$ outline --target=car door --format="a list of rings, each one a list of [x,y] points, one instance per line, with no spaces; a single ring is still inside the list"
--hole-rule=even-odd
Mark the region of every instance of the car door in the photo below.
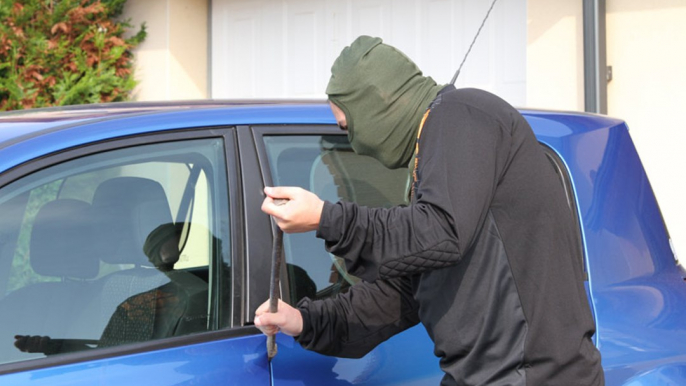
[[[256,328],[242,326],[244,298],[242,208],[235,129],[217,129],[173,132],[110,141],[63,151],[27,164],[0,177],[0,288],[0,385],[123,385],[144,384],[167,385],[266,385],[270,383],[263,338]]]
[[[262,185],[299,186],[317,194],[323,199],[335,202],[339,200],[353,201],[365,206],[384,207],[405,204],[409,187],[409,172],[405,170],[389,170],[371,157],[356,155],[352,150],[346,135],[335,126],[293,125],[289,126],[263,126],[251,128],[261,167]],[[433,354],[433,345],[422,326],[418,325],[386,341],[359,360],[329,357],[304,350],[294,339],[282,334],[277,335],[278,354],[271,362],[274,386],[319,384],[334,385],[423,385],[440,383],[443,373],[439,370],[438,360]],[[283,299],[293,305],[306,296],[312,299],[323,299],[346,291],[360,280],[347,272],[341,259],[326,252],[323,240],[317,239],[314,232],[284,235],[284,251],[286,264],[282,264],[281,289]],[[249,255],[250,262],[260,256]],[[266,299],[266,292],[261,299]]]

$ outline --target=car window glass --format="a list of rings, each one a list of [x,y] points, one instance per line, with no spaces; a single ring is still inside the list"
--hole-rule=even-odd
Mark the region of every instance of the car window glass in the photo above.
[[[283,136],[264,136],[272,177],[274,185],[287,186],[299,186],[315,193],[324,200],[335,202],[341,200],[354,202],[371,207],[388,207],[406,203],[409,184],[409,173],[407,169],[390,170],[371,157],[358,155],[354,153],[345,135],[305,135]],[[359,280],[345,271],[345,267],[341,259],[326,252],[323,240],[316,239],[314,231],[302,234],[284,234],[284,247],[292,299],[296,301],[305,296],[315,299],[328,297],[344,290]]]
[[[0,363],[4,363],[201,332],[216,328],[218,316],[211,313],[210,300],[223,294],[213,294],[209,279],[229,281],[228,233],[226,183],[223,143],[221,139],[202,139],[140,146],[109,151],[68,161],[31,174],[0,189],[0,241],[0,267],[9,272],[0,278]]]

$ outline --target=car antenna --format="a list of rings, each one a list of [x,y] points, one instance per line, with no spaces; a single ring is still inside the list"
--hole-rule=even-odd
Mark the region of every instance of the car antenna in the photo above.
[[[450,83],[452,85],[454,85],[460,73],[461,69],[465,62],[473,46],[490,14],[497,0],[493,0],[491,5],[487,12],[485,17],[482,22],[467,51],[458,69],[454,75]]]

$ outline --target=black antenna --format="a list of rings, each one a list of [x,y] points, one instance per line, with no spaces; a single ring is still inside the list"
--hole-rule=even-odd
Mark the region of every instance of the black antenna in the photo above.
[[[497,0],[493,0],[493,1],[475,36],[466,53],[458,69],[452,79],[450,84],[454,85],[454,84],[460,73],[461,69],[465,62],[473,46],[490,14]]]

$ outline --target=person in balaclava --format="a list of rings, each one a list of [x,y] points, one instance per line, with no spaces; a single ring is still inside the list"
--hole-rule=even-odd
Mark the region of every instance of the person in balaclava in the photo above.
[[[392,47],[381,43],[381,39],[361,38],[344,50],[332,67],[332,75],[326,90],[331,103],[345,114],[349,140],[354,151],[358,154],[372,156],[391,169],[407,166],[414,153],[418,130],[421,118],[442,87],[438,85],[429,77],[424,77],[416,65],[399,51]]]
[[[307,190],[290,187],[267,187],[262,210],[273,216],[284,232],[316,231],[330,253],[343,257],[348,271],[364,280],[340,296],[316,301],[305,298],[294,307],[281,302],[277,313],[269,314],[265,304],[256,311],[255,325],[268,335],[281,331],[295,337],[304,348],[329,355],[359,358],[391,336],[421,322],[434,342],[434,352],[445,375],[440,385],[604,385],[600,354],[592,340],[595,329],[583,283],[582,256],[564,189],[523,116],[501,99],[485,91],[438,85],[423,74],[410,59],[380,39],[363,36],[344,49],[334,63],[327,91],[333,113],[341,127],[346,128],[355,153],[372,155],[389,168],[409,167],[414,175],[410,205],[390,208],[367,208],[348,202],[326,203]],[[288,198],[286,205],[274,205],[275,198]]]

